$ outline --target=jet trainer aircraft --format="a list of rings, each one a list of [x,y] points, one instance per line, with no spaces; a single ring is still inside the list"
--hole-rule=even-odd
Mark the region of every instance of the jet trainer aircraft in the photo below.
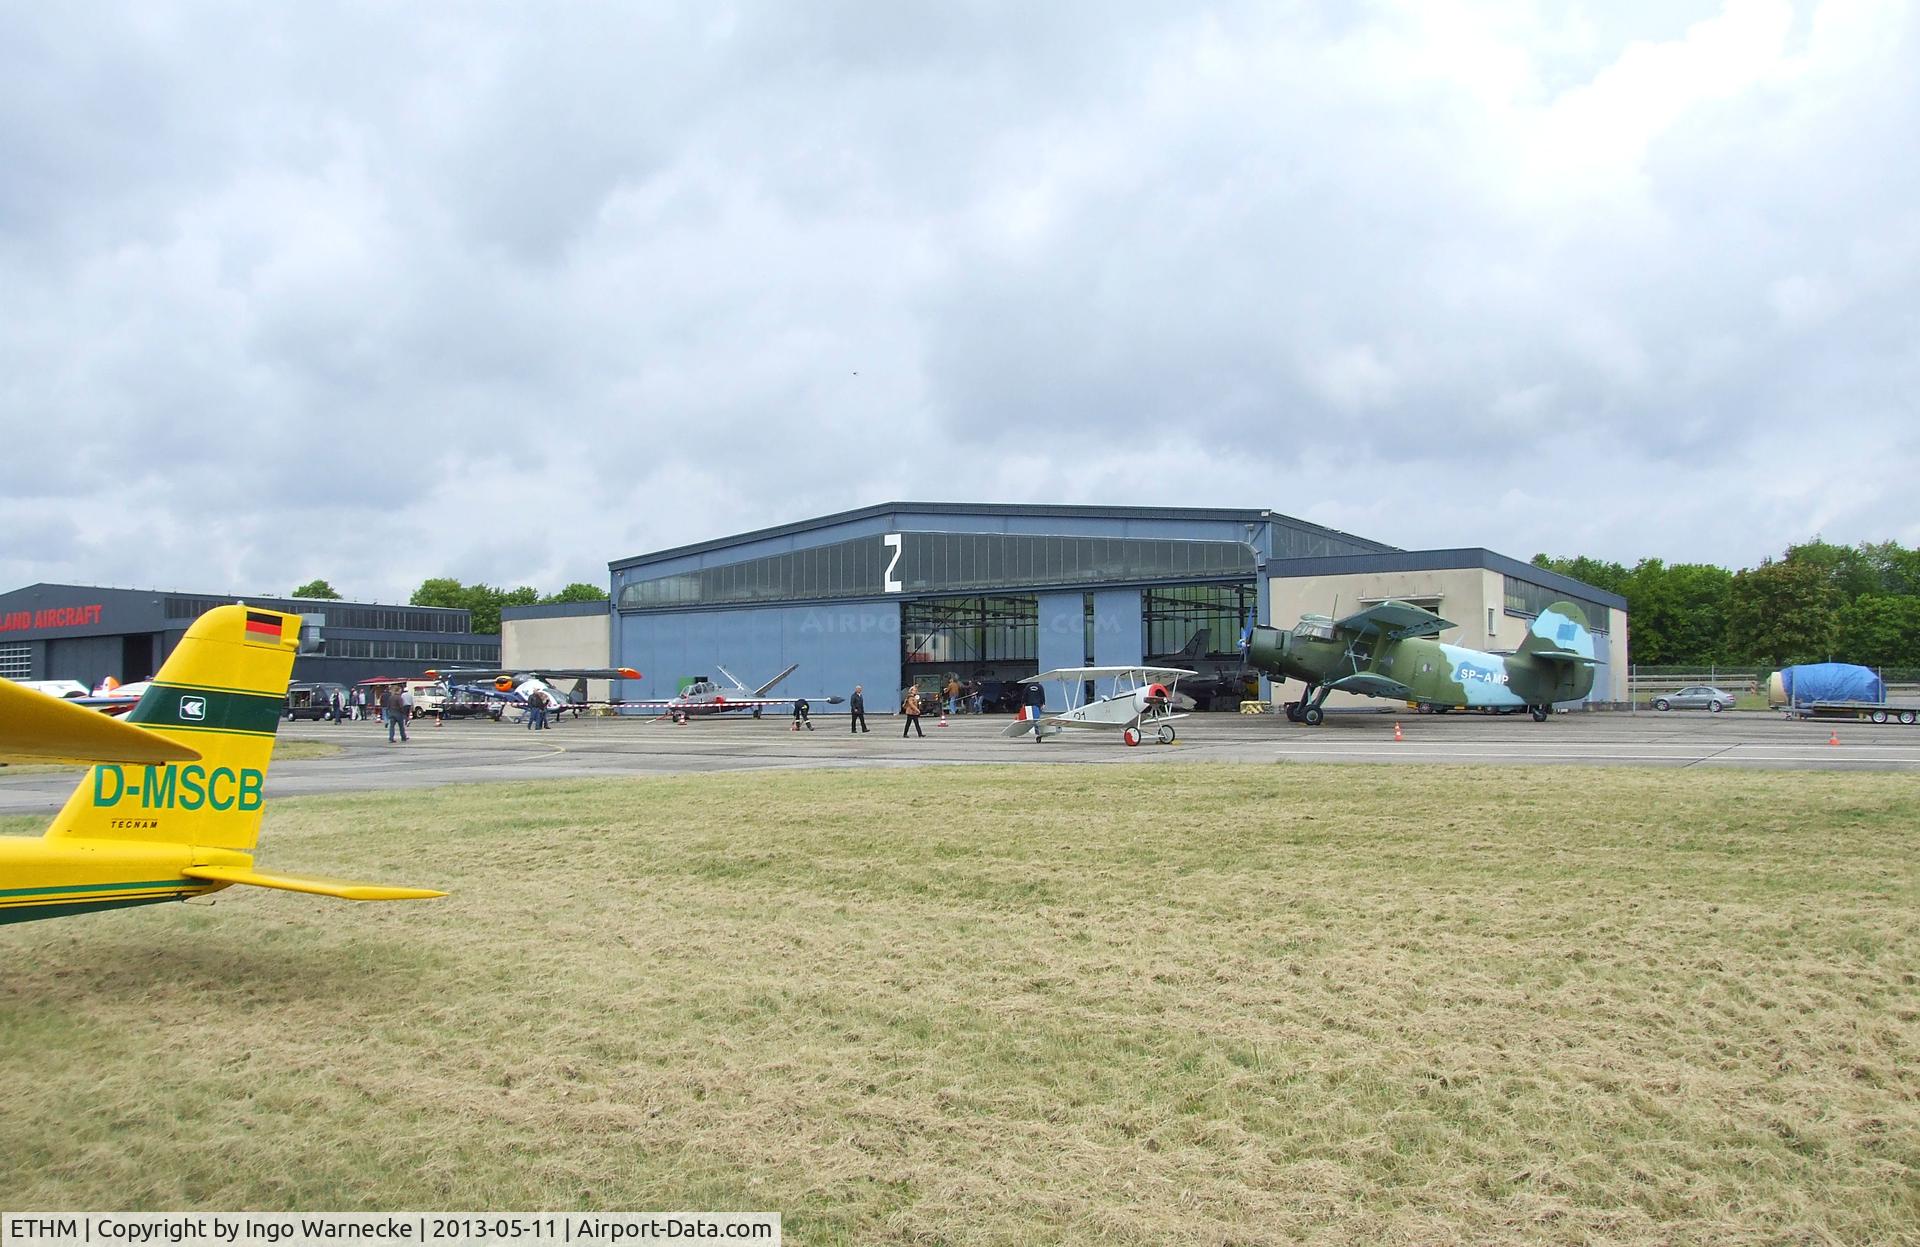
[[[1037,744],[1070,728],[1118,730],[1126,746],[1138,746],[1143,738],[1143,729],[1152,729],[1159,744],[1171,744],[1177,736],[1173,723],[1188,716],[1173,709],[1179,679],[1195,674],[1188,670],[1140,665],[1056,669],[1036,676],[1027,682],[1055,681],[1060,684],[1067,709],[1053,714],[1031,705],[1023,706],[1017,719],[1002,731],[1003,736],[1014,739],[1031,732]],[[1083,685],[1103,679],[1112,680],[1109,693],[1082,701]]]
[[[1458,707],[1526,707],[1536,721],[1545,721],[1554,702],[1582,699],[1592,688],[1596,649],[1583,612],[1570,602],[1556,602],[1538,615],[1517,654],[1500,655],[1439,642],[1432,637],[1453,624],[1431,612],[1404,602],[1386,601],[1336,621],[1323,615],[1304,615],[1292,631],[1250,624],[1241,643],[1249,664],[1276,679],[1297,678],[1306,684],[1300,698],[1284,707],[1289,721],[1320,725],[1327,696],[1335,690],[1407,701],[1442,712]]]
[[[42,838],[0,837],[0,924],[199,897],[237,883],[354,900],[396,900],[442,896],[438,891],[255,870],[252,857],[263,812],[263,789],[299,636],[300,616],[236,605],[218,607],[198,617],[124,721],[0,680],[0,758],[94,763]]]
[[[798,697],[767,697],[768,693],[795,671],[799,665],[795,662],[757,688],[748,688],[722,665],[714,667],[732,686],[723,686],[706,675],[694,676],[676,697],[661,699],[642,699],[623,702],[623,706],[657,710],[659,718],[686,724],[692,717],[749,710],[754,718],[760,718],[766,709],[778,706],[791,707]],[[806,700],[838,705],[845,699],[836,695]]]

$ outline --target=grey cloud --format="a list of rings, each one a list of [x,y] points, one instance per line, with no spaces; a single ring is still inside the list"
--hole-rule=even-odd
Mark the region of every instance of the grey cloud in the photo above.
[[[328,578],[372,596],[400,596],[425,575],[602,580],[607,558],[897,496],[1272,505],[1388,541],[1752,561],[1822,523],[1836,540],[1899,536],[1910,512],[1888,480],[1755,491],[1809,428],[1911,467],[1919,242],[1909,135],[1919,129],[1911,6],[1780,14],[1760,3],[1461,8],[1445,23],[1419,8],[1234,7],[729,5],[523,14],[448,8],[26,10],[0,16],[0,224],[0,488],[8,499],[92,516],[81,537],[45,535],[31,563],[72,579]],[[1142,472],[1127,449],[1179,470]]]

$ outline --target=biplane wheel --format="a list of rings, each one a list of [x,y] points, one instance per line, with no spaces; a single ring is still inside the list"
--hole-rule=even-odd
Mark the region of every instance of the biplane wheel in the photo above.
[[[1139,745],[1141,740],[1141,734],[1137,729],[1129,727],[1123,730],[1123,740],[1126,745],[1130,747]]]
[[[1173,743],[1176,737],[1176,730],[1170,725],[1163,725],[1158,728],[1157,735],[1158,743],[1164,745]]]
[[[1310,726],[1319,726],[1324,720],[1324,711],[1319,707],[1307,707],[1301,713],[1301,721]]]

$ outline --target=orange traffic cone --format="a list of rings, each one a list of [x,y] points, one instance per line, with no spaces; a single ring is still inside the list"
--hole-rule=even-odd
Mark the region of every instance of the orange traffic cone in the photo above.
[[[1403,741],[1404,738],[1400,722],[1396,721],[1394,727],[1394,741]]]
[[[1839,746],[1840,742],[1836,727],[1832,732],[1828,744],[1831,746]]]

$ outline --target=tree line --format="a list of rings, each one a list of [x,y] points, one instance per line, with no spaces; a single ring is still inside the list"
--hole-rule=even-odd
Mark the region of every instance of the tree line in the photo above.
[[[470,612],[472,632],[478,634],[499,634],[501,611],[503,607],[607,600],[608,594],[604,589],[584,582],[573,582],[555,593],[542,596],[534,587],[526,586],[504,589],[482,583],[464,584],[455,578],[428,578],[410,595],[409,604],[417,606],[464,608]],[[326,579],[316,579],[294,589],[291,597],[340,600],[342,596]]]
[[[1779,559],[1768,558],[1756,567],[1732,571],[1715,565],[1643,559],[1631,567],[1585,557],[1535,556],[1532,563],[1618,594],[1628,600],[1631,661],[1648,666],[1781,666],[1804,662],[1845,661],[1872,667],[1920,668],[1920,552],[1893,541],[1844,547],[1817,539],[1789,547]]]

